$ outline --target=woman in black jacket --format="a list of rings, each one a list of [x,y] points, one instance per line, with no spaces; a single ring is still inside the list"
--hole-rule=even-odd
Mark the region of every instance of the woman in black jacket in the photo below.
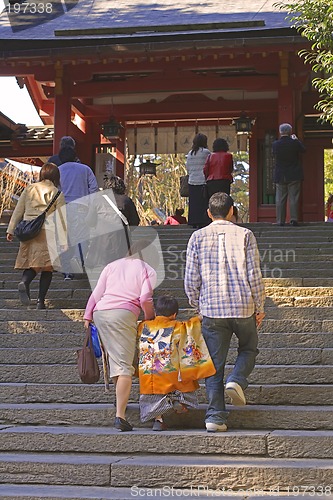
[[[94,285],[104,267],[112,261],[122,258],[127,254],[130,244],[130,228],[127,226],[139,226],[140,220],[135,205],[131,198],[125,194],[126,188],[124,181],[119,177],[113,176],[104,178],[104,190],[93,194],[90,198],[89,209],[87,217],[87,222],[90,227],[90,240],[89,247],[85,261],[87,274],[90,280]]]

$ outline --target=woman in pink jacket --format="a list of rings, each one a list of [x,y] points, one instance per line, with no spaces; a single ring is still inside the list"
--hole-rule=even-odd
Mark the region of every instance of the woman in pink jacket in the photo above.
[[[121,431],[131,431],[132,427],[125,417],[126,408],[130,394],[134,371],[133,363],[135,352],[137,332],[137,322],[141,308],[143,311],[145,320],[152,320],[155,316],[153,301],[153,291],[157,278],[156,271],[143,260],[147,258],[157,266],[158,255],[153,246],[149,247],[149,243],[145,240],[138,240],[131,248],[132,255],[113,261],[105,267],[100,276],[96,286],[89,299],[84,313],[85,327],[89,328],[89,323],[93,320],[98,330],[100,339],[107,354],[109,365],[109,374],[115,384],[116,400],[116,415],[114,427]]]
[[[217,138],[213,144],[213,152],[207,157],[204,168],[204,173],[207,185],[208,199],[216,192],[224,192],[230,195],[230,187],[233,180],[232,174],[233,170],[233,158],[232,154],[228,152],[229,148],[227,141],[222,138]]]

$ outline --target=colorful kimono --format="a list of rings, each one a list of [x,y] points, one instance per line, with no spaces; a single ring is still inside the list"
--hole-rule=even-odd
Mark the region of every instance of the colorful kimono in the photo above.
[[[157,316],[154,320],[144,321],[138,327],[139,347],[140,413],[143,422],[172,410],[175,402],[179,402],[195,409],[198,405],[196,390],[199,388],[198,379],[209,377],[215,373],[215,368],[211,359],[206,345],[201,333],[201,324],[199,318],[195,317],[183,322],[169,319],[163,316]]]

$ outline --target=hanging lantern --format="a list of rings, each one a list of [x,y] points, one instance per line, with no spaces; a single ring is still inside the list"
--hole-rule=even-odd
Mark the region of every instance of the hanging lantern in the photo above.
[[[239,118],[235,119],[233,119],[232,123],[235,127],[237,135],[238,134],[250,134],[251,132],[252,127],[255,123],[255,119],[252,119],[247,116],[246,116],[244,112],[242,112]]]
[[[156,176],[156,169],[157,165],[149,160],[147,160],[147,161],[140,164],[139,167],[140,177],[144,175],[151,175]]]
[[[121,128],[122,128],[121,124],[119,123],[115,120],[109,120],[111,121],[102,124],[102,133],[104,137],[110,140],[111,139],[116,139],[120,137]]]

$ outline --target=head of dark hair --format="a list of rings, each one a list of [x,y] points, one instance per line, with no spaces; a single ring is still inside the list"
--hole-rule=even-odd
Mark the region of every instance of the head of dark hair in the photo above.
[[[330,194],[327,200],[326,205],[328,208],[333,202],[333,194]]]
[[[50,180],[57,188],[60,184],[60,172],[57,165],[54,164],[50,162],[46,162],[42,167],[40,171],[39,180],[39,181],[46,180]]]
[[[61,149],[68,146],[70,147],[75,148],[76,144],[75,140],[70,136],[63,136],[60,141],[60,149]]]
[[[233,214],[236,218],[237,220],[238,216],[238,208],[235,206],[233,206]]]
[[[175,215],[182,216],[184,213],[184,209],[182,208],[177,208],[175,211]]]
[[[70,162],[74,162],[76,159],[76,152],[74,148],[70,146],[65,146],[61,148],[59,152],[59,157],[62,163]]]
[[[209,200],[209,209],[213,217],[218,219],[219,218],[225,219],[234,203],[232,197],[227,194],[223,192],[217,192],[212,195]]]
[[[112,177],[104,179],[104,189],[111,189],[117,194],[124,194],[126,190],[126,187],[124,182],[123,179],[117,176],[112,176]]]
[[[213,145],[213,152],[218,152],[222,151],[226,152],[229,150],[229,146],[226,140],[222,138],[218,138],[214,140]]]
[[[156,300],[155,311],[157,316],[163,316],[168,317],[178,313],[179,308],[178,301],[174,298],[170,296],[165,295],[163,296],[158,297],[157,302]]]
[[[201,133],[197,133],[199,134],[196,134],[193,140],[193,142],[191,150],[191,154],[196,154],[199,149],[202,148],[207,148],[207,136]]]

